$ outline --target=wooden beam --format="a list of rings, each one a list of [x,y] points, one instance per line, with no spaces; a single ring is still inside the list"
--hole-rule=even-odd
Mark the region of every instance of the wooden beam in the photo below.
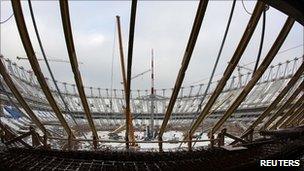
[[[159,141],[162,141],[162,137],[173,110],[177,97],[184,79],[186,70],[187,70],[193,51],[199,34],[203,19],[204,18],[207,7],[209,0],[200,0],[191,32],[183,58],[181,66],[178,74],[172,94],[163,120],[158,136]],[[159,144],[160,148],[160,150],[162,150],[161,148],[162,144]]]
[[[52,94],[50,90],[43,74],[40,67],[31,42],[30,39],[25,22],[21,6],[20,0],[12,0],[12,7],[13,9],[16,22],[20,37],[29,61],[32,68],[35,74],[43,92],[44,92],[45,96],[57,117],[60,122],[64,128],[68,135],[72,135],[74,137],[73,133],[70,128],[63,116]]]
[[[70,19],[69,12],[68,1],[66,0],[61,0],[59,1],[60,5],[60,9],[63,27],[65,38],[67,48],[71,65],[72,70],[74,75],[75,82],[78,90],[79,96],[81,100],[85,115],[86,115],[88,122],[94,138],[98,139],[98,135],[95,126],[94,122],[92,118],[91,113],[86,97],[82,80],[78,65],[78,63],[75,49],[74,45],[72,32]]]
[[[304,71],[304,64],[303,62],[296,72],[293,77],[292,77],[284,88],[275,99],[267,108],[262,114],[260,114],[258,118],[242,133],[241,138],[243,138],[247,136],[251,131],[252,130],[254,130],[257,125],[262,122],[264,118],[268,116],[270,113],[279,103],[296,83],[301,76]]]
[[[193,135],[204,119],[208,114],[216,100],[224,88],[228,79],[229,79],[234,70],[237,65],[249,42],[252,36],[258,22],[263,11],[265,7],[264,3],[260,1],[258,1],[253,12],[253,14],[250,19],[248,23],[245,31],[232,58],[231,59],[220,81],[200,114],[191,127],[189,133],[189,135]]]
[[[28,115],[33,123],[46,135],[50,135],[44,126],[32,110],[29,106],[16,87],[9,74],[7,73],[6,68],[1,59],[0,60],[0,72],[7,86],[8,86],[12,93],[15,97],[20,105],[25,111]]]
[[[235,111],[239,106],[245,99],[252,89],[256,84],[270,64],[275,57],[280,48],[284,42],[292,27],[295,21],[293,18],[288,17],[288,18],[285,23],[277,38],[272,46],[270,50],[259,67],[256,71],[251,79],[233,103],[228,109],[223,116],[215,125],[212,129],[211,132],[212,134],[216,132],[224,123]]]
[[[268,127],[276,118],[282,114],[287,107],[289,107],[290,103],[296,98],[301,91],[303,91],[304,87],[304,79],[301,84],[299,86],[288,99],[278,110],[275,114],[272,115],[272,117],[269,117],[271,118],[267,120],[261,128],[260,130],[264,130],[268,128]]]

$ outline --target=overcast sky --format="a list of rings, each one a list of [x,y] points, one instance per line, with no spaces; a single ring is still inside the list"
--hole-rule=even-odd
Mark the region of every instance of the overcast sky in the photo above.
[[[138,1],[135,31],[132,76],[150,69],[151,47],[155,52],[155,85],[156,89],[173,87],[175,82],[192,26],[197,7],[199,1]],[[84,63],[80,65],[82,77],[85,85],[104,88],[111,88],[111,82],[112,58],[113,60],[113,88],[122,88],[120,83],[121,79],[117,35],[114,43],[115,27],[115,16],[120,14],[121,18],[125,55],[127,50],[130,11],[131,1],[70,1],[69,5],[73,34],[78,60]],[[209,1],[206,13],[190,64],[184,82],[184,87],[209,76],[215,61],[228,19],[232,1]],[[49,59],[61,59],[68,60],[58,1],[32,1],[37,24],[46,53]],[[236,48],[250,17],[243,8],[241,1],[237,1],[235,11],[224,49],[216,73],[222,73]],[[1,54],[20,65],[29,68],[28,61],[17,61],[15,56],[26,56],[19,36],[14,18],[1,25]],[[267,12],[266,32],[262,58],[265,56],[279,32],[287,17],[271,7]],[[255,61],[259,45],[262,22],[260,21],[251,41],[241,60],[241,65]],[[296,22],[281,49],[286,49],[303,44],[303,27]],[[74,83],[73,75],[69,64],[52,62],[51,66],[57,80]],[[28,4],[25,0],[22,5],[32,43],[39,58],[42,57],[34,32],[29,12]],[[303,56],[303,46],[284,53],[278,54],[273,64],[297,57]],[[145,75],[132,80],[132,89],[148,89],[150,85],[150,74]],[[11,2],[1,0],[1,22],[12,14]],[[244,1],[245,5],[249,11],[253,11],[256,1]],[[49,75],[43,62],[39,62],[46,77]],[[248,66],[253,68],[253,64]]]

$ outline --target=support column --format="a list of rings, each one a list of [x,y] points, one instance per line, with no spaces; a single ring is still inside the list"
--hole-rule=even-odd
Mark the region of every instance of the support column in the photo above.
[[[217,137],[218,141],[218,147],[224,146],[225,142],[225,134],[227,130],[228,129],[222,129],[220,133],[219,133]]]
[[[158,142],[159,148],[159,152],[163,152],[163,147],[162,140],[163,142],[162,137],[160,137],[158,138],[159,144]]]
[[[191,151],[192,151],[192,135],[188,135],[188,150]]]
[[[0,117],[4,116],[4,108],[3,110],[4,104],[1,98],[0,99]],[[0,81],[2,81],[1,79]]]
[[[31,133],[32,145],[34,147],[36,147],[40,145],[39,136],[38,132],[37,134],[35,130],[31,125],[29,129]]]
[[[93,138],[93,146],[94,150],[97,150],[98,144],[97,139],[94,135]]]

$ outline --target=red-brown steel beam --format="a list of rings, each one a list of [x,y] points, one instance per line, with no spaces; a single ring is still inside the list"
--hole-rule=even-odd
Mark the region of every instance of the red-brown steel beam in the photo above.
[[[69,11],[68,1],[66,0],[60,0],[60,8],[63,27],[65,38],[67,48],[71,65],[72,70],[74,74],[75,83],[76,83],[79,95],[81,100],[85,115],[86,115],[89,125],[93,135],[93,139],[97,140],[98,139],[98,135],[91,113],[86,97],[82,80],[80,71],[79,70],[77,58],[73,40]]]
[[[20,0],[12,0],[12,7],[13,9],[16,22],[20,37],[29,61],[32,68],[35,74],[43,92],[44,92],[45,96],[61,124],[69,136],[74,137],[75,137],[73,133],[68,124],[64,118],[52,94],[49,88],[44,76],[42,72],[36,56],[32,45],[30,39],[24,19],[21,5]]]
[[[291,121],[287,121],[286,125],[283,126],[283,128],[290,127],[290,126],[294,126],[299,120],[302,116],[304,112],[304,104],[302,104],[302,107],[297,110],[293,116],[295,116],[289,120]]]
[[[304,93],[296,102],[291,105],[291,107],[286,111],[288,112],[282,113],[282,117],[273,124],[270,128],[270,130],[274,130],[278,128],[281,124],[282,122],[286,120],[288,116],[290,116],[299,105],[303,102],[304,98]]]
[[[5,67],[1,59],[0,60],[0,72],[7,86],[8,86],[12,93],[15,97],[21,106],[26,112],[29,116],[34,124],[46,135],[50,135],[44,126],[39,119],[32,110],[24,99],[21,94],[16,87],[10,76],[7,72]]]
[[[291,111],[287,117],[289,116],[289,118],[284,121],[279,127],[280,128],[286,128],[287,126],[290,122],[291,121],[299,115],[297,114],[300,114],[303,109],[304,111],[304,105],[303,101],[300,102],[303,103],[299,106],[296,107],[299,107],[295,110],[288,110]]]
[[[266,130],[269,126],[276,118],[282,114],[287,107],[289,107],[290,104],[298,95],[299,94],[304,90],[304,80],[303,80],[296,90],[293,93],[284,103],[278,110],[278,111],[271,116],[264,124],[261,128],[260,130]]]
[[[265,7],[264,3],[260,1],[258,1],[256,5],[252,15],[248,23],[245,31],[232,58],[231,59],[222,77],[215,90],[211,96],[200,114],[194,123],[191,127],[189,132],[189,136],[192,136],[193,134],[197,129],[208,114],[216,100],[224,88],[228,79],[229,79],[234,70],[237,65],[249,42],[253,34],[257,24],[263,11]]]
[[[245,87],[240,94],[233,103],[224,114],[211,130],[211,134],[212,134],[219,130],[219,129],[224,123],[235,111],[239,106],[245,99],[252,89],[253,88],[264,73],[272,61],[275,57],[280,48],[284,42],[292,27],[295,21],[293,18],[289,17],[288,18],[285,23],[277,38],[272,46],[270,50],[259,67],[254,74],[252,78]]]
[[[162,137],[165,130],[173,109],[179,92],[184,79],[185,73],[187,69],[197,40],[204,16],[205,16],[206,9],[208,4],[208,0],[200,0],[195,18],[193,26],[191,32],[183,58],[180,70],[179,71],[175,84],[165,115],[164,119],[160,128],[158,137],[159,141],[162,141]],[[162,145],[161,143],[159,144],[160,150],[162,150]]]
[[[304,110],[300,113],[302,113],[302,116],[299,120],[299,124],[297,125],[304,125]]]
[[[301,76],[304,71],[304,64],[303,62],[296,72],[293,77],[292,77],[284,88],[275,99],[266,109],[262,114],[260,114],[258,118],[242,133],[241,138],[243,138],[247,136],[252,130],[254,130],[257,125],[262,122],[264,118],[268,116],[270,113],[279,103],[285,96],[288,92],[296,83]]]

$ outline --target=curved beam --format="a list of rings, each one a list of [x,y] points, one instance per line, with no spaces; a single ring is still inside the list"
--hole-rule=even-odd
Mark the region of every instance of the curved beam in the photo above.
[[[92,131],[93,137],[93,139],[98,139],[98,135],[92,118],[91,113],[86,97],[82,80],[80,72],[78,67],[78,63],[74,46],[73,38],[72,33],[70,20],[68,2],[67,0],[60,0],[60,8],[64,32],[66,43],[67,48],[71,65],[77,87],[82,104],[90,127]]]
[[[131,78],[132,64],[133,50],[134,34],[135,28],[136,12],[137,4],[137,0],[132,0],[131,9],[130,23],[129,34],[128,48],[127,67],[127,77],[125,89],[125,96],[126,106],[125,110],[126,118],[126,133],[125,138],[127,142],[126,145],[127,148],[129,148],[129,142],[128,144],[129,138],[130,135],[131,141],[134,141],[134,137],[132,121],[132,117],[130,109],[130,96]]]
[[[165,130],[168,122],[173,110],[177,97],[184,79],[185,73],[188,67],[197,39],[197,38],[199,34],[203,19],[204,18],[208,3],[208,0],[201,0],[198,6],[193,26],[191,32],[183,58],[180,70],[179,71],[175,84],[165,115],[165,117],[162,123],[159,133],[158,137],[159,141],[162,141],[162,137]],[[159,144],[161,151],[161,144]]]
[[[284,42],[293,25],[295,21],[293,18],[289,17],[288,18],[285,23],[277,38],[272,46],[270,50],[259,67],[254,74],[252,78],[248,83],[240,94],[237,98],[225,113],[222,118],[218,121],[212,129],[211,134],[215,133],[233,113],[239,106],[247,96],[258,81],[264,73],[272,61],[275,57],[280,48]]]
[[[258,1],[255,7],[253,14],[250,19],[248,23],[245,31],[232,58],[231,59],[223,75],[214,92],[209,99],[207,103],[200,114],[197,119],[191,127],[189,133],[190,136],[194,135],[193,134],[197,129],[199,127],[203,120],[208,114],[213,105],[225,86],[227,81],[230,77],[238,63],[248,44],[251,38],[259,20],[262,13],[265,7],[265,6],[264,2]]]
[[[73,133],[70,128],[63,116],[50,90],[43,74],[40,67],[33,48],[30,39],[25,22],[21,6],[20,0],[12,0],[12,6],[14,13],[15,18],[19,33],[21,39],[26,53],[31,66],[44,93],[49,103],[57,117],[60,122],[69,136],[74,137]]]

